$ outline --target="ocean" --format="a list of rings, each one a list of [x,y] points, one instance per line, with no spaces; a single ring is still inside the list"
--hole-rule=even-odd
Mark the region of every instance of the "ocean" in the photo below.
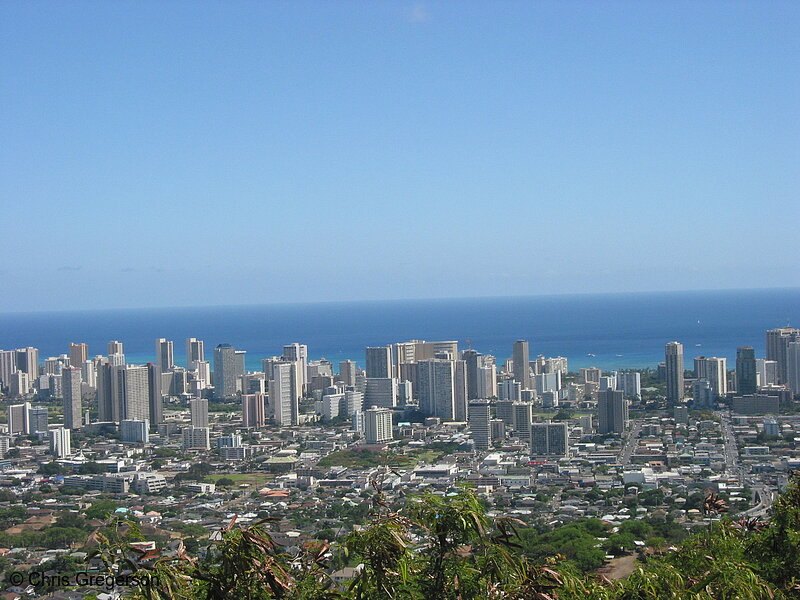
[[[90,355],[105,354],[108,340],[122,340],[128,363],[142,363],[154,360],[154,340],[161,337],[174,340],[176,362],[183,364],[185,337],[196,337],[205,341],[206,360],[213,360],[213,347],[222,342],[247,351],[247,369],[258,370],[262,358],[281,353],[284,344],[295,342],[308,344],[310,358],[326,358],[334,362],[350,358],[363,365],[365,347],[413,339],[459,341],[461,346],[497,356],[500,361],[510,356],[513,341],[524,338],[530,342],[531,356],[567,356],[571,370],[594,365],[605,369],[653,367],[663,360],[664,343],[674,340],[684,343],[687,369],[696,355],[721,356],[733,361],[737,346],[754,346],[758,357],[764,355],[764,333],[767,329],[800,323],[800,288],[787,289],[572,295],[462,299],[345,302],[237,306],[14,313],[0,314],[0,348],[39,347],[41,359],[68,352],[69,342],[88,342]]]

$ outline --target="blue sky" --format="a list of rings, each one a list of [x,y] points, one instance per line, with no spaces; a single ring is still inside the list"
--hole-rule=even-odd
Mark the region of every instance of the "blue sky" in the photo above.
[[[800,286],[797,225],[800,214],[800,4],[793,2],[172,2],[8,2],[0,4],[0,200],[3,209],[0,311],[587,292]]]

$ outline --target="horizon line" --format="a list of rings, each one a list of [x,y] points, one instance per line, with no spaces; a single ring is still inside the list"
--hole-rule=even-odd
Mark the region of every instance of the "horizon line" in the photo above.
[[[281,301],[257,303],[192,305],[130,306],[100,308],[79,308],[45,309],[22,311],[0,311],[0,316],[11,315],[32,315],[64,313],[121,312],[135,310],[154,311],[163,310],[196,309],[249,308],[272,306],[312,306],[354,304],[371,304],[409,302],[464,301],[473,300],[505,300],[539,298],[551,298],[585,296],[628,296],[662,294],[720,293],[745,292],[800,291],[800,286],[781,286],[779,287],[745,288],[708,288],[673,290],[650,290],[605,292],[570,292],[539,294],[460,296],[397,298],[305,301]]]

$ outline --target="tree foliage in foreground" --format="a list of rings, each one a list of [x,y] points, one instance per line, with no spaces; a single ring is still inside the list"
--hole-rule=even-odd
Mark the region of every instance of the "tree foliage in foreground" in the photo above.
[[[176,557],[163,557],[158,551],[142,552],[125,543],[102,539],[98,553],[108,569],[120,573],[133,572],[141,583],[134,595],[138,600],[268,600],[476,600],[480,599],[529,600],[721,600],[800,599],[800,477],[795,477],[776,503],[770,522],[710,520],[725,508],[710,495],[703,507],[711,522],[704,530],[686,539],[674,552],[650,559],[624,580],[612,582],[597,574],[579,574],[564,557],[530,558],[521,553],[516,528],[522,523],[510,518],[489,518],[476,497],[466,490],[452,497],[428,496],[410,498],[399,510],[385,504],[377,484],[372,521],[367,527],[348,536],[340,547],[352,564],[363,565],[355,578],[345,588],[336,587],[328,576],[331,547],[323,540],[308,541],[297,555],[288,555],[270,539],[267,521],[243,528],[231,522],[218,541],[210,544],[202,559],[189,556],[181,546]]]

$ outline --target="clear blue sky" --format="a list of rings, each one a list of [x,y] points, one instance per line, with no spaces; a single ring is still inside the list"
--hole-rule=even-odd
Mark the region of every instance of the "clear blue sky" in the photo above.
[[[227,304],[298,301],[787,286],[800,286],[800,3],[794,2],[43,2],[0,3],[0,186],[2,247],[0,310]]]

